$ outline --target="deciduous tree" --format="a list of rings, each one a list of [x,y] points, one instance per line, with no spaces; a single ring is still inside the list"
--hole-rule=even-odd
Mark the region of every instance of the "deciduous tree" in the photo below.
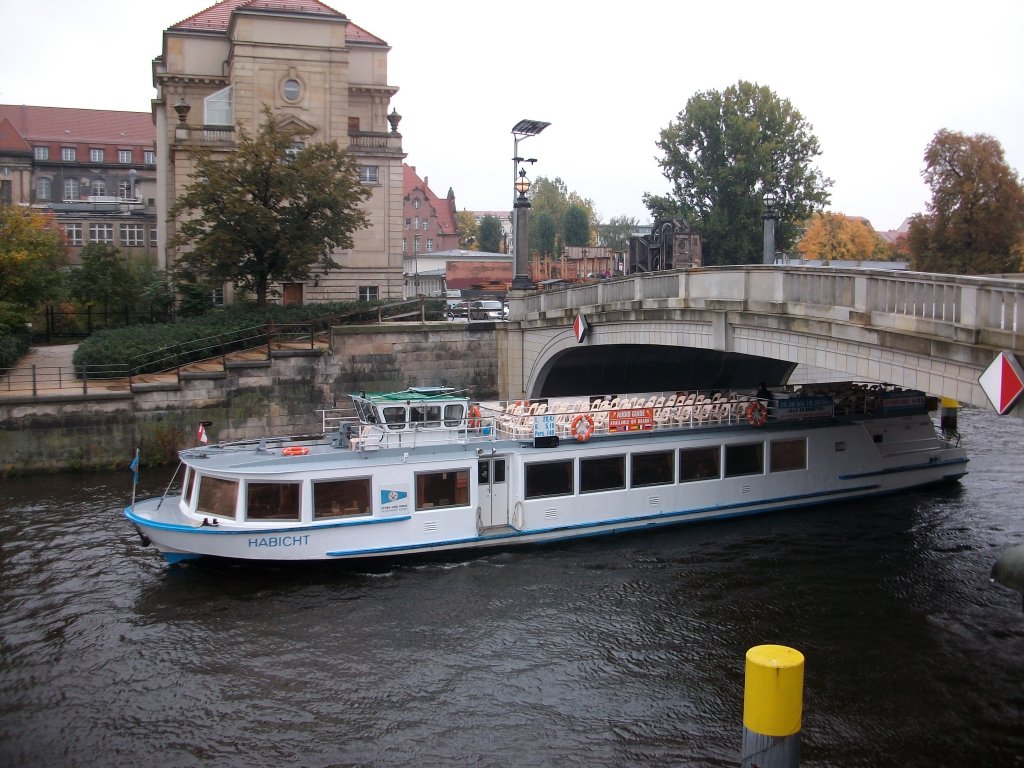
[[[606,223],[599,225],[601,243],[615,251],[626,251],[629,246],[629,239],[638,227],[638,221],[634,218],[623,215],[621,216],[613,217]]]
[[[767,87],[742,81],[721,91],[700,92],[690,98],[684,111],[662,131],[656,145],[664,154],[658,161],[671,186],[670,197],[646,195],[644,200],[655,219],[677,214],[702,236],[702,255],[708,264],[759,263],[763,255],[763,192],[770,190],[780,194],[776,209],[776,246],[781,250],[789,250],[795,241],[802,223],[828,202],[830,182],[811,163],[821,152],[811,126],[787,99],[780,98]]]
[[[819,214],[815,214],[796,247],[803,257],[808,259],[856,261],[869,260],[885,260],[888,250],[875,231],[868,226],[864,221],[847,217],[841,213],[826,212]]]
[[[464,210],[456,212],[456,224],[458,233],[459,247],[463,249],[472,250],[477,250],[478,228],[474,214],[469,211]]]
[[[588,246],[591,241],[591,230],[587,212],[583,207],[575,204],[569,206],[564,215],[562,224],[565,244],[569,246]]]
[[[51,216],[31,209],[18,206],[0,205],[0,327],[0,334],[25,322],[30,312],[45,302],[59,297],[63,289],[61,268],[66,262],[66,249],[63,239],[54,228]]]
[[[255,293],[257,306],[264,306],[272,282],[308,279],[313,265],[325,270],[340,266],[330,257],[333,250],[353,247],[352,233],[369,225],[368,217],[360,206],[372,193],[359,182],[356,159],[335,142],[310,144],[296,150],[297,132],[280,127],[268,107],[264,109],[264,119],[254,136],[239,126],[236,150],[222,159],[201,148],[192,152],[197,172],[171,211],[178,222],[177,245],[191,245],[193,249],[179,258],[184,268],[204,277],[230,281],[238,288]]]
[[[915,216],[907,238],[915,270],[959,274],[983,274],[1019,272],[1024,241],[1024,190],[1015,171],[1006,163],[1001,144],[993,137],[982,134],[970,136],[944,129],[937,132],[924,154],[925,168],[922,174],[932,193],[927,215]]]
[[[478,228],[478,238],[479,250],[486,252],[498,253],[504,237],[502,225],[499,219],[494,216],[488,215],[481,218]]]

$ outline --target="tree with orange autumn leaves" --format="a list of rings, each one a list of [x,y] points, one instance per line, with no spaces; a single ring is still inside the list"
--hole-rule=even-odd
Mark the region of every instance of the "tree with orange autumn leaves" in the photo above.
[[[891,250],[864,220],[847,217],[841,213],[825,212],[813,216],[796,248],[805,259],[828,261],[834,260],[853,261],[876,260],[891,260]]]

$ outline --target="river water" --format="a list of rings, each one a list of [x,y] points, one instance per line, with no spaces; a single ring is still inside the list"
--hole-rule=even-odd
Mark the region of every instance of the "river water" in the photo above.
[[[971,408],[960,413],[960,428],[971,454],[971,474],[957,486],[869,501],[488,555],[474,559],[350,570],[334,565],[279,567],[193,563],[170,567],[141,541],[120,515],[132,479],[129,471],[5,480],[0,487],[0,763],[4,766],[529,766],[735,766],[740,759],[744,655],[754,645],[778,642],[806,655],[801,766],[1024,766],[1024,620],[1020,594],[989,582],[990,568],[1007,546],[1024,542],[1020,474],[1024,424]],[[141,494],[160,493],[171,471],[142,468]]]

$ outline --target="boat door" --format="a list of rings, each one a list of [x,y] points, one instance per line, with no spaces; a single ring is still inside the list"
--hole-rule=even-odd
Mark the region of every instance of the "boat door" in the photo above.
[[[492,456],[479,459],[478,464],[478,487],[480,510],[480,520],[482,528],[509,525],[509,499],[507,477],[507,456]]]

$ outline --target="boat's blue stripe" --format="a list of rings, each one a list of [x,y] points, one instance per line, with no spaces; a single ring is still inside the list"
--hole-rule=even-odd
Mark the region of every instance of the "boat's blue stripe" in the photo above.
[[[847,474],[839,475],[837,479],[844,480],[852,480],[924,470],[931,470],[940,467],[944,467],[965,465],[970,461],[966,458],[951,460],[946,460],[924,465],[920,464],[912,465],[907,465],[862,473]],[[967,473],[965,470],[962,474],[953,476],[956,477],[962,476]]]
[[[298,531],[303,532],[322,530],[331,528],[378,524],[405,521],[411,519],[411,515],[374,518],[304,526],[298,529],[294,526],[284,528],[248,529],[224,529],[217,526],[192,526],[156,521],[141,517],[133,511],[132,507],[127,507],[124,511],[125,516],[130,520],[138,524],[151,528],[181,532],[216,535],[268,535],[280,533],[290,534]]]
[[[663,512],[646,516],[632,516],[615,519],[544,528],[534,528],[485,536],[478,536],[412,545],[400,545],[368,549],[326,552],[327,557],[347,557],[450,548],[515,538],[544,536],[553,533],[611,528],[612,529],[570,535],[564,538],[578,538],[616,532],[613,527],[629,523],[631,529],[636,528],[638,523],[648,526],[670,525],[698,515],[705,515],[702,519],[713,520],[818,504],[830,499],[842,498],[849,494],[869,495],[880,487],[876,484],[834,491],[819,492],[723,506],[709,507],[687,511]],[[715,515],[706,515],[716,511]]]

